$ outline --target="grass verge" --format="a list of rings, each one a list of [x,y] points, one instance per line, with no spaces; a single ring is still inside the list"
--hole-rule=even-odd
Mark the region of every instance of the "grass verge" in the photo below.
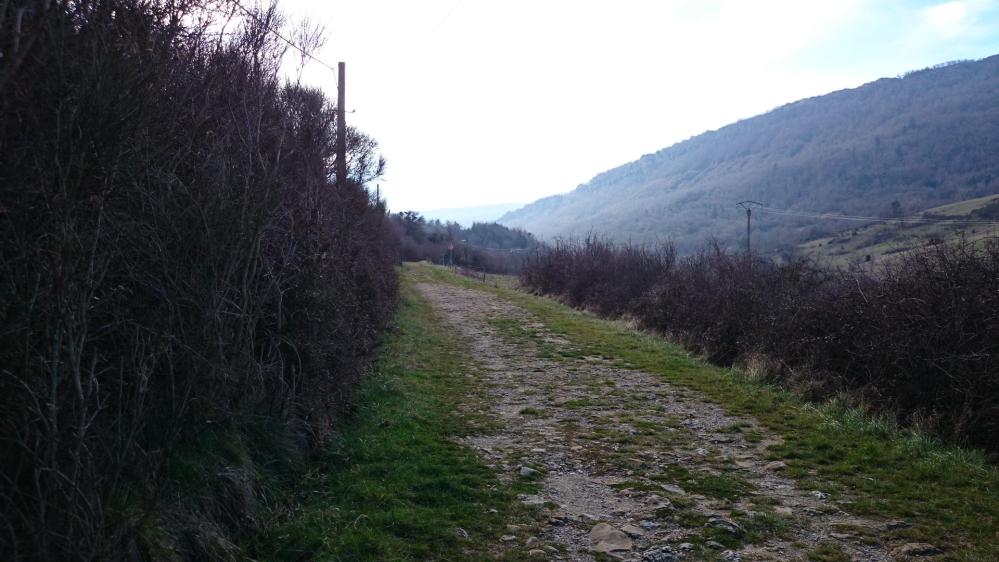
[[[671,383],[698,391],[703,398],[720,404],[729,414],[751,416],[783,438],[783,443],[769,448],[770,457],[788,462],[788,472],[802,487],[822,490],[849,512],[884,519],[903,519],[909,524],[884,531],[883,537],[891,544],[927,541],[945,549],[938,561],[981,562],[999,560],[999,471],[978,452],[938,443],[915,431],[902,430],[835,403],[807,404],[790,392],[742,375],[741,371],[713,366],[659,337],[634,330],[623,322],[601,319],[550,300],[501,286],[473,282],[424,263],[406,266],[408,277],[489,291],[537,315],[552,332],[567,338],[585,354],[616,358],[635,368],[659,375]]]
[[[536,484],[518,481],[506,486],[473,452],[454,441],[459,436],[490,430],[490,419],[476,414],[462,414],[469,402],[485,400],[464,341],[446,327],[414,289],[412,282],[404,282],[400,309],[395,326],[381,348],[376,370],[363,382],[356,398],[356,412],[342,430],[338,441],[324,450],[318,468],[303,484],[300,505],[256,548],[255,560],[480,560],[484,558],[518,559],[522,554],[515,548],[500,552],[495,546],[507,522],[526,517],[515,494],[533,491]]]

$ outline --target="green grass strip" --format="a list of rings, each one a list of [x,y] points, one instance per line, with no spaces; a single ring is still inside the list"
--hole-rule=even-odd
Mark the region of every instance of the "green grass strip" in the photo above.
[[[457,413],[457,404],[474,398],[479,390],[465,342],[442,324],[428,304],[416,293],[411,282],[405,282],[396,325],[383,344],[375,372],[362,383],[356,398],[356,412],[342,429],[339,439],[324,451],[320,465],[302,487],[305,495],[298,512],[276,528],[255,554],[257,560],[327,560],[332,561],[385,560],[477,560],[496,557],[488,553],[517,509],[516,492],[528,491],[530,484],[503,485],[472,451],[454,442],[455,438],[486,426],[482,419]]]

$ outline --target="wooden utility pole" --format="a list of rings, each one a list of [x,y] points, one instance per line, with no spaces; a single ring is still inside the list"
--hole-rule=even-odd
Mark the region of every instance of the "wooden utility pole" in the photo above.
[[[746,210],[747,223],[746,230],[747,234],[746,245],[746,249],[747,255],[751,253],[751,213],[752,205],[762,206],[762,203],[746,200],[736,204]]]
[[[335,179],[337,188],[343,188],[347,180],[346,155],[346,135],[347,137],[345,118],[345,62],[338,62],[338,93],[336,113],[336,158]]]

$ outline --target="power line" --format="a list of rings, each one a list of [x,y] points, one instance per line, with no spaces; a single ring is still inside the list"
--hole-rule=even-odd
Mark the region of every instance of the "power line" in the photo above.
[[[458,7],[461,3],[461,0],[458,0],[452,7],[448,12],[433,29],[432,32],[436,32],[450,17],[452,14]]]
[[[326,68],[336,74],[337,70],[336,68],[313,55],[279,32],[271,27],[268,23],[264,21],[252,11],[247,9],[237,0],[233,0],[233,4],[242,12],[254,20],[266,30],[274,35],[306,57]]]
[[[978,219],[939,219],[928,217],[891,218],[841,214],[835,213],[824,213],[812,211],[804,211],[789,209],[782,209],[765,206],[761,206],[754,208],[759,212],[774,215],[821,219],[826,220],[841,220],[861,222],[876,222],[920,224],[935,224],[977,226],[999,226],[999,221],[994,221]]]

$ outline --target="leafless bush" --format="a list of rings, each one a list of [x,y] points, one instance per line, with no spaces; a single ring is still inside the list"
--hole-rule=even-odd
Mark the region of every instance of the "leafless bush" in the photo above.
[[[999,242],[992,240],[984,246],[963,242],[937,245],[910,253],[876,271],[820,269],[803,262],[776,264],[755,256],[726,252],[715,245],[670,263],[669,267],[650,266],[650,257],[641,250],[589,240],[579,243],[562,243],[539,252],[525,264],[521,283],[539,292],[561,296],[572,304],[612,315],[628,313],[644,327],[669,334],[722,365],[745,359],[781,366],[771,376],[794,387],[806,383],[813,398],[846,391],[884,411],[895,413],[902,423],[918,423],[948,438],[999,451],[999,380],[996,369],[999,364]]]
[[[281,24],[273,6],[236,26],[218,27],[239,9],[228,1],[98,0],[81,2],[17,0],[0,5],[0,270],[0,557],[5,559],[88,560],[144,556],[143,533],[171,481],[178,455],[207,431],[242,433],[265,419],[304,449],[330,432],[332,416],[362,370],[394,303],[396,250],[384,208],[371,202],[361,183],[381,168],[372,141],[354,130],[349,135],[352,182],[333,189],[334,111],[320,92],[280,81],[278,69],[283,47],[268,30]]]
[[[580,241],[556,241],[553,246],[540,248],[528,257],[521,276],[524,285],[543,293],[563,295],[571,305],[592,308],[603,314],[616,315],[634,312],[640,298],[659,280],[669,275],[675,263],[675,251],[673,245],[667,243],[656,249],[646,246],[617,246],[607,241],[592,236]]]

